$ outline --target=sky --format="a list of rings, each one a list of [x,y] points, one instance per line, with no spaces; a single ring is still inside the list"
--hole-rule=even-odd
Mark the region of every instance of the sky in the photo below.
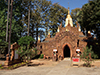
[[[82,8],[83,5],[89,2],[87,1],[89,0],[48,0],[46,1],[51,1],[53,3],[57,3],[66,8],[70,7],[70,11],[73,9],[78,8]],[[68,5],[68,3],[69,3],[69,4]]]

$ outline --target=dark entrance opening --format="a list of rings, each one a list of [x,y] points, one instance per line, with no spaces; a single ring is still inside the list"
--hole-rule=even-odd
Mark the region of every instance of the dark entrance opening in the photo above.
[[[70,50],[68,46],[66,45],[64,48],[64,59],[66,57],[70,57]]]

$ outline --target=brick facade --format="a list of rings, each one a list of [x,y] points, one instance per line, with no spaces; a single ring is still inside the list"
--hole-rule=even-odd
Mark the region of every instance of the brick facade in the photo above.
[[[38,41],[37,46],[38,50],[44,54],[44,55],[49,57],[52,58],[53,56],[53,49],[57,49],[58,53],[57,52],[58,57],[61,56],[64,58],[64,50],[68,50],[64,48],[66,47],[64,46],[68,46],[70,51],[70,56],[68,57],[73,57],[71,56],[76,55],[76,51],[77,47],[82,51],[80,52],[83,52],[83,48],[88,44],[83,40],[86,38],[80,30],[79,32],[79,26],[77,23],[77,27],[70,26],[73,24],[67,23],[69,24],[65,26],[67,27],[62,27],[62,25],[61,25],[57,28],[59,29],[55,36],[54,37],[50,37],[50,33],[47,37],[46,39],[45,37],[45,41],[42,42]],[[66,18],[67,20],[69,19],[67,18]]]

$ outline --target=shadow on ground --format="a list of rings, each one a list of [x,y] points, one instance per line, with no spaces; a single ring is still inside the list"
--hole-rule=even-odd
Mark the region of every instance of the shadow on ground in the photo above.
[[[28,66],[30,67],[33,66],[31,67],[36,66],[44,65],[44,63],[40,63],[36,64],[29,63]]]

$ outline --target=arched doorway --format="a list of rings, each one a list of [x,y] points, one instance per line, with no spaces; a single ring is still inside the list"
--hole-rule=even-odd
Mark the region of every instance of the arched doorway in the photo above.
[[[63,54],[64,58],[69,57],[70,57],[70,48],[67,46],[69,45],[65,45],[63,50]]]

